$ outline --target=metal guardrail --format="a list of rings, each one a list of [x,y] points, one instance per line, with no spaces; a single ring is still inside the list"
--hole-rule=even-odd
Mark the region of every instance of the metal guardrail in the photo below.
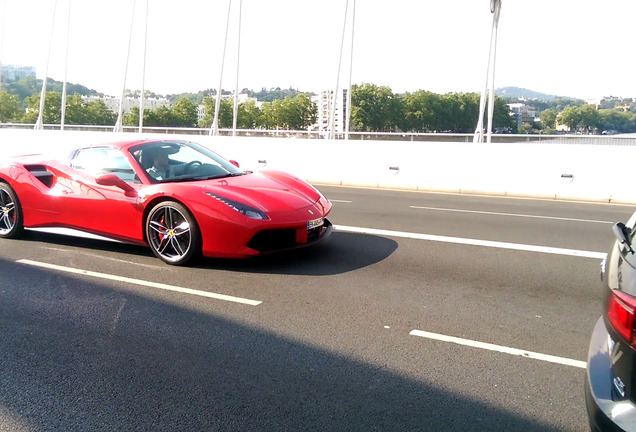
[[[580,144],[601,145],[619,145],[636,146],[636,134],[610,135],[579,135],[575,134],[559,135],[525,134],[492,134],[492,143]],[[434,133],[369,132],[349,132],[349,140],[360,141],[397,141],[420,142],[459,142],[472,143],[474,134]],[[325,139],[324,133],[316,131],[248,129],[219,129],[219,136],[261,137],[278,138]],[[143,133],[191,135],[206,136],[210,134],[210,128],[143,127]],[[70,125],[64,125],[64,131],[112,132],[114,126]],[[34,129],[35,124],[11,123],[0,123],[0,129]],[[138,133],[140,129],[136,126],[123,126],[123,132],[130,133]],[[60,130],[60,125],[48,124],[44,126],[44,130]],[[335,139],[344,140],[344,133],[336,133]]]

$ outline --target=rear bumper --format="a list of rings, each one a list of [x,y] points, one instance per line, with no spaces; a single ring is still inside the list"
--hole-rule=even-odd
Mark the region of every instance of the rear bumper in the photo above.
[[[585,396],[591,431],[629,431],[636,430],[636,407],[630,400],[614,401],[612,385],[612,367],[608,345],[608,333],[602,316],[597,322],[593,331],[588,354],[585,388]]]

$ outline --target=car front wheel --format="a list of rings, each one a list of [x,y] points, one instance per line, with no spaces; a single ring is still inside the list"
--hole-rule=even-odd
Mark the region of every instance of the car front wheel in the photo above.
[[[164,201],[152,208],[146,221],[146,236],[151,249],[156,256],[165,262],[172,265],[184,265],[200,254],[201,249],[200,232],[196,221],[189,211],[182,204],[172,201]]]
[[[19,201],[15,192],[8,184],[0,182],[0,238],[13,238],[17,236],[22,232],[23,226],[23,219],[22,210]]]

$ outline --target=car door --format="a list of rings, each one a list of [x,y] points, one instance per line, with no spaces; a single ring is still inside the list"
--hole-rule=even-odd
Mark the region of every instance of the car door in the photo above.
[[[61,210],[64,214],[64,218],[70,226],[121,240],[139,242],[143,241],[142,214],[142,208],[137,194],[126,194],[124,190],[115,186],[105,186],[97,183],[97,177],[106,174],[115,174],[136,190],[140,188],[141,184],[130,163],[119,149],[106,147],[81,149],[76,153],[70,163],[74,171],[73,175],[67,181],[70,192],[63,195]]]

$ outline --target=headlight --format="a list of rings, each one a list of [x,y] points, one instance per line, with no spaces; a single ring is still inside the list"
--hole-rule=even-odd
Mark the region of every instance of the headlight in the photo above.
[[[257,209],[239,202],[231,200],[211,192],[204,192],[208,195],[223,203],[229,207],[242,214],[252,219],[265,220],[269,220],[268,216],[263,212]]]

